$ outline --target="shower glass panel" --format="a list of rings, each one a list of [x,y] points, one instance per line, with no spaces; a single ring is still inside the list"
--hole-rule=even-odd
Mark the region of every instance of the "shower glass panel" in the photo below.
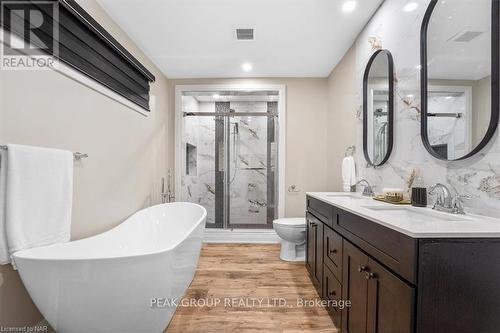
[[[272,222],[277,214],[277,190],[277,140],[277,113],[278,109],[277,92],[271,91],[237,93],[227,92],[191,92],[182,96],[183,126],[182,144],[183,150],[183,162],[181,178],[181,200],[200,204],[208,210],[207,227],[216,228],[272,228]]]
[[[256,226],[265,226],[272,223],[274,217],[275,157],[274,126],[275,118],[266,116],[269,113],[276,113],[277,102],[233,102],[230,107],[238,113],[259,112],[263,115],[241,116],[229,118],[229,135],[228,168],[229,172],[227,214],[230,227],[241,228]]]

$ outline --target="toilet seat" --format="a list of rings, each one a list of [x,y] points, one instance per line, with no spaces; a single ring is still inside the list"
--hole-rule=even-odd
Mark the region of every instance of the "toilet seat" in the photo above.
[[[307,225],[306,224],[305,218],[281,218],[273,221],[273,223],[284,227],[297,228],[303,228]]]

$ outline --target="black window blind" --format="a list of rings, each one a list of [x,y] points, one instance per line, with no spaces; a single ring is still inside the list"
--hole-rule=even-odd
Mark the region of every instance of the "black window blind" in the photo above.
[[[44,19],[50,18],[54,22],[54,26],[57,31],[56,35],[50,25],[39,27],[36,32],[41,41],[54,43],[56,51],[52,54],[61,61],[84,74],[146,110],[149,111],[150,85],[155,79],[153,75],[82,8],[73,0],[53,0],[58,11],[53,11],[50,7],[40,5],[43,2],[32,1],[28,4],[43,13]],[[27,19],[23,21],[18,19],[12,19],[8,16],[2,14],[2,27],[11,33],[28,39],[28,34],[24,33]],[[2,8],[10,6],[8,0],[0,0]],[[33,40],[28,41],[33,44]]]

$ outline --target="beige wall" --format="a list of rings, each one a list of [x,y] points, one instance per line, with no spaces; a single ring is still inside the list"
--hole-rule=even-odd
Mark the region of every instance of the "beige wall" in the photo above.
[[[286,193],[286,202],[285,213],[287,217],[304,216],[305,208],[305,191],[327,191],[326,181],[327,176],[326,157],[330,153],[330,149],[327,145],[326,123],[327,119],[327,79],[291,78],[275,79],[199,79],[169,80],[169,108],[174,111],[175,85],[189,84],[286,84],[286,179],[285,183],[287,187],[295,183],[301,191],[300,193]],[[169,132],[174,133],[173,126]],[[173,111],[169,115],[173,117]]]
[[[112,21],[93,0],[80,1],[83,7],[149,69],[155,74],[157,80],[150,88],[155,102],[154,110],[149,117],[145,117],[110,98],[56,72],[48,71],[0,72],[0,143],[18,143],[53,147],[88,153],[89,158],[76,165],[75,174],[72,238],[76,239],[99,233],[116,225],[136,211],[157,201],[160,178],[165,175],[169,149],[173,145],[168,131],[167,80]],[[41,317],[24,289],[17,273],[8,266],[0,266],[0,326],[22,326],[36,323]]]
[[[356,100],[356,92],[360,89],[356,89],[356,50],[354,45],[350,49],[328,77],[328,94],[327,133],[328,153],[326,157],[327,171],[327,186],[329,191],[342,191],[341,167],[346,148],[351,145],[356,145]]]

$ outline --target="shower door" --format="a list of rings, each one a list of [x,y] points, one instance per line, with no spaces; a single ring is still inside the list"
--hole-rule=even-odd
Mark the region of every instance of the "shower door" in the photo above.
[[[227,118],[226,143],[228,148],[226,162],[227,168],[226,181],[226,227],[233,228],[263,228],[272,227],[272,222],[275,216],[276,157],[275,128],[276,119],[273,115],[277,112],[277,102],[257,103],[236,103],[231,103],[231,109],[240,116]],[[251,111],[251,116],[240,115]]]
[[[277,176],[276,171],[277,161],[277,114],[278,102],[258,101],[204,102],[196,101],[191,95],[183,99],[184,123],[183,148],[184,162],[181,180],[182,189],[181,200],[199,204],[207,208],[207,228],[272,228],[272,222],[277,214]]]

